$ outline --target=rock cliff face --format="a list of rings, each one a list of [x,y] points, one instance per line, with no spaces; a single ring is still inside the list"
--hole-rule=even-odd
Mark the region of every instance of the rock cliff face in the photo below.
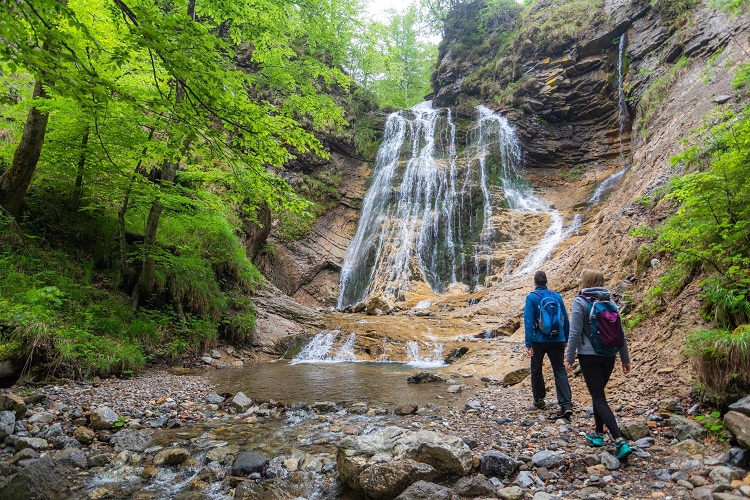
[[[748,95],[734,92],[729,84],[739,65],[750,60],[750,15],[735,16],[702,2],[677,19],[641,0],[608,0],[598,3],[586,21],[553,42],[535,44],[536,38],[550,40],[538,31],[509,43],[485,43],[480,51],[467,48],[464,19],[475,19],[484,4],[482,0],[465,5],[441,44],[440,57],[434,79],[435,105],[452,107],[455,116],[473,118],[475,104],[482,103],[505,114],[518,130],[525,153],[527,176],[542,197],[554,204],[568,220],[575,214],[582,216],[581,230],[558,246],[544,266],[551,281],[569,303],[577,289],[577,278],[583,268],[600,268],[606,273],[607,283],[630,308],[637,306],[667,267],[638,256],[642,242],[628,235],[631,229],[641,224],[653,224],[669,215],[669,203],[649,208],[637,200],[655,197],[680,168],[670,166],[669,158],[685,149],[683,141],[697,142],[696,131],[716,109],[736,109],[747,103]],[[333,306],[338,292],[339,270],[355,229],[371,166],[348,155],[336,155],[343,165],[340,188],[343,194],[340,204],[319,219],[312,234],[294,243],[281,243],[272,236],[274,254],[260,254],[256,260],[268,278],[282,291],[306,306]],[[630,333],[638,363],[647,367],[686,367],[680,348],[685,333],[703,324],[696,284],[690,284],[658,315]],[[517,324],[530,277],[494,276],[479,305],[447,310],[446,317],[465,319],[482,328]],[[619,42],[623,34],[626,38],[623,86],[628,119],[622,127],[617,72]],[[624,168],[625,173],[601,203],[590,203],[591,195],[601,182]],[[687,370],[665,371],[668,385],[688,387]],[[535,0],[538,16],[561,5],[550,0]],[[536,226],[518,230],[543,234],[545,221],[539,220]],[[507,258],[502,242],[497,242],[497,261]],[[497,225],[505,224],[500,207]],[[652,349],[655,341],[665,348]]]

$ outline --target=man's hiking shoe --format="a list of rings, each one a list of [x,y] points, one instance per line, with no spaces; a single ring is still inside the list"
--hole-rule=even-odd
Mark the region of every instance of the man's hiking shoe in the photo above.
[[[631,449],[625,440],[617,441],[615,447],[616,448],[616,452],[615,456],[618,460],[625,461],[631,453],[632,451]]]
[[[541,400],[536,400],[534,401],[532,406],[527,409],[529,411],[534,411],[544,409],[546,405],[545,401],[543,399]]]
[[[572,409],[560,409],[556,414],[551,417],[550,418],[551,421],[555,421],[560,419],[564,419],[568,420],[573,416],[573,412]]]
[[[584,435],[590,446],[597,447],[602,447],[604,443],[604,435],[599,433],[593,433],[591,434],[586,434]]]

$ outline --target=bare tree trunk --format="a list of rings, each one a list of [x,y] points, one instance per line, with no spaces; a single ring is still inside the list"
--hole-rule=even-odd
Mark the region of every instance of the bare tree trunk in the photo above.
[[[80,203],[82,195],[83,176],[86,159],[86,149],[89,138],[89,131],[87,127],[82,139],[82,148],[77,165],[77,173],[71,206],[71,211],[77,212],[80,207]]]
[[[13,159],[10,167],[0,178],[0,204],[17,219],[21,217],[24,199],[40,156],[48,120],[48,114],[40,111],[36,107],[32,107],[29,111],[20,142],[14,153]],[[40,80],[35,83],[33,98],[43,98],[47,97]]]

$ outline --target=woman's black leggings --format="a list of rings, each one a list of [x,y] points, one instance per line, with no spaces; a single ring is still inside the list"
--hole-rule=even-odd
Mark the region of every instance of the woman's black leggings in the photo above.
[[[617,439],[621,437],[621,433],[615,417],[607,401],[604,390],[613,370],[616,357],[614,356],[585,355],[579,354],[578,357],[581,370],[587,387],[592,399],[596,433],[603,433],[604,425],[606,425],[613,438]]]

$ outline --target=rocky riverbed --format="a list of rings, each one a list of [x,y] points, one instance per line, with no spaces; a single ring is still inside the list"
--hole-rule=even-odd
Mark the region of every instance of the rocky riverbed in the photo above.
[[[578,376],[573,379],[577,403],[572,421],[548,419],[555,410],[529,411],[529,389],[503,386],[495,379],[485,378],[474,396],[458,408],[439,404],[441,395],[456,389],[454,384],[432,383],[437,404],[391,406],[367,403],[255,401],[243,394],[218,394],[205,375],[178,375],[164,371],[149,371],[131,379],[110,379],[85,383],[66,381],[36,386],[17,386],[0,395],[0,436],[6,443],[0,454],[0,498],[140,498],[317,498],[516,498],[739,498],[750,497],[750,479],[745,451],[720,441],[722,434],[709,435],[693,415],[701,410],[685,401],[646,399],[626,390],[614,392],[611,399],[635,451],[626,464],[613,458],[612,442],[599,449],[587,447],[581,433],[593,430],[593,419]]]

